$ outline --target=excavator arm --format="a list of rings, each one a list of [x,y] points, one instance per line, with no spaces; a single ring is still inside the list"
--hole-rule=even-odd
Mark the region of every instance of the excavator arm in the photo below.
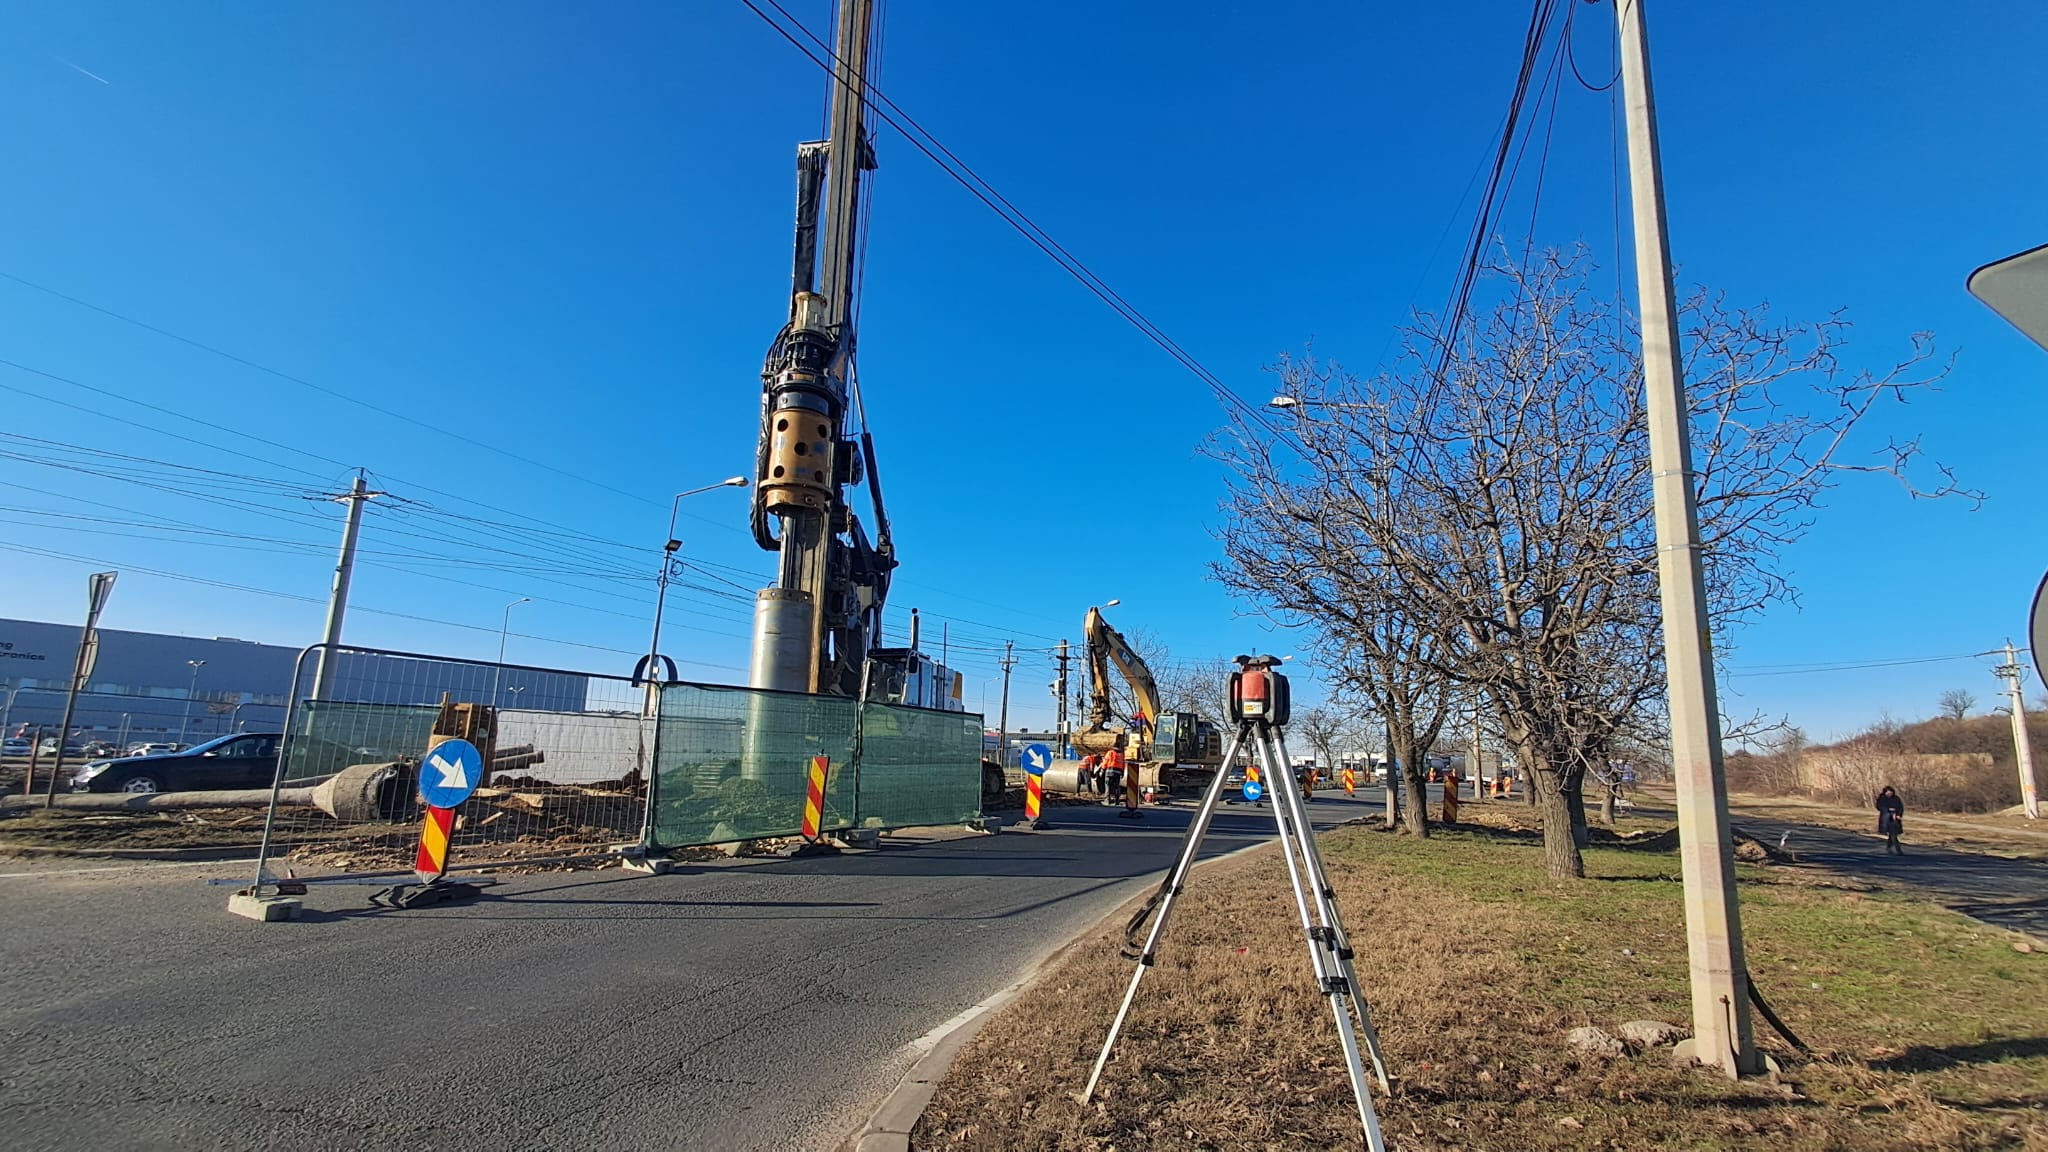
[[[1149,668],[1124,637],[1104,620],[1098,609],[1090,608],[1084,623],[1091,681],[1090,727],[1076,736],[1076,743],[1086,747],[1100,741],[1087,739],[1094,733],[1108,733],[1108,725],[1113,718],[1110,697],[1109,669],[1112,661],[1131,688],[1142,725],[1149,730],[1156,725],[1160,712],[1159,690]],[[1148,731],[1137,735],[1141,739],[1150,735]]]

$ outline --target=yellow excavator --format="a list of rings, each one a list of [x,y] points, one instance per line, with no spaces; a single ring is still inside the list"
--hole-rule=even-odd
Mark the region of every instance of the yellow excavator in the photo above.
[[[1178,789],[1198,789],[1206,785],[1223,761],[1221,735],[1214,725],[1190,712],[1162,711],[1159,689],[1150,669],[1125,638],[1105,621],[1098,608],[1090,607],[1084,622],[1091,693],[1088,726],[1072,735],[1071,743],[1079,753],[1100,755],[1118,747],[1137,770],[1139,785],[1148,795],[1167,795]],[[1112,661],[1130,687],[1137,712],[1121,726],[1113,726],[1109,668]]]

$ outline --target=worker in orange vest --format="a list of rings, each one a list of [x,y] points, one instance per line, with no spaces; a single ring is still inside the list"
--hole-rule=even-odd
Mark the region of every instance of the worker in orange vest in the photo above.
[[[1356,772],[1353,767],[1346,765],[1341,770],[1342,785],[1348,798],[1355,798]]]
[[[1142,813],[1139,809],[1139,784],[1135,767],[1128,765],[1120,743],[1104,753],[1104,771],[1122,778],[1125,809],[1118,814],[1122,818],[1141,818]]]

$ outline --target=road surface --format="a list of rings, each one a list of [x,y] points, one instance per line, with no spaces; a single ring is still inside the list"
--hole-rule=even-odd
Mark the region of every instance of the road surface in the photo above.
[[[1738,813],[1731,822],[1745,833],[1776,845],[1782,838],[1799,861],[1874,880],[1913,893],[1980,920],[2035,936],[2048,937],[2048,864],[1914,845],[1908,833],[1904,856],[1886,855],[1881,836]]]
[[[693,866],[653,879],[608,871],[509,878],[482,901],[397,912],[368,908],[369,887],[315,886],[302,920],[258,925],[226,914],[227,889],[203,880],[242,874],[233,866],[0,865],[7,928],[0,942],[0,1132],[8,1149],[690,1148],[775,1149],[830,1147],[861,1122],[911,1062],[910,1042],[1010,984],[1043,957],[1155,880],[1177,851],[1188,808],[1126,821],[1101,808],[1049,808],[1058,831],[963,837],[912,833],[878,851],[822,858]],[[1271,839],[1270,814],[1240,805],[1222,813],[1207,842],[1212,855]],[[1326,791],[1311,808],[1319,828],[1371,812],[1377,791],[1351,801]]]

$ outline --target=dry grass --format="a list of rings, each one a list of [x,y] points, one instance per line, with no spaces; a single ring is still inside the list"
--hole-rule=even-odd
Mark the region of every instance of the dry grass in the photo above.
[[[1661,1051],[1607,1061],[1575,1053],[1562,1039],[1570,1027],[1651,1018],[1689,1026],[1676,856],[1650,848],[1596,847],[1588,852],[1589,881],[1558,885],[1542,877],[1537,846],[1511,831],[1473,828],[1422,841],[1356,827],[1323,839],[1397,1085],[1381,1106],[1388,1136],[1399,1148],[1947,1148],[2048,1147],[2048,956],[2015,952],[2013,936],[1893,895],[1832,889],[1794,871],[1743,869],[1751,970],[1782,1014],[1826,1058],[1799,1062],[1772,1040],[1788,1071],[1779,1080],[1732,1085],[1673,1066]],[[1141,993],[1096,1105],[1074,1102],[1131,970],[1109,929],[1075,950],[976,1038],[947,1077],[914,1136],[918,1149],[1157,1148],[1282,1149],[1359,1146],[1361,1142],[1327,1007],[1308,987],[1306,956],[1276,853],[1267,850],[1199,872]],[[1516,824],[1512,807],[1485,805],[1487,823]]]

